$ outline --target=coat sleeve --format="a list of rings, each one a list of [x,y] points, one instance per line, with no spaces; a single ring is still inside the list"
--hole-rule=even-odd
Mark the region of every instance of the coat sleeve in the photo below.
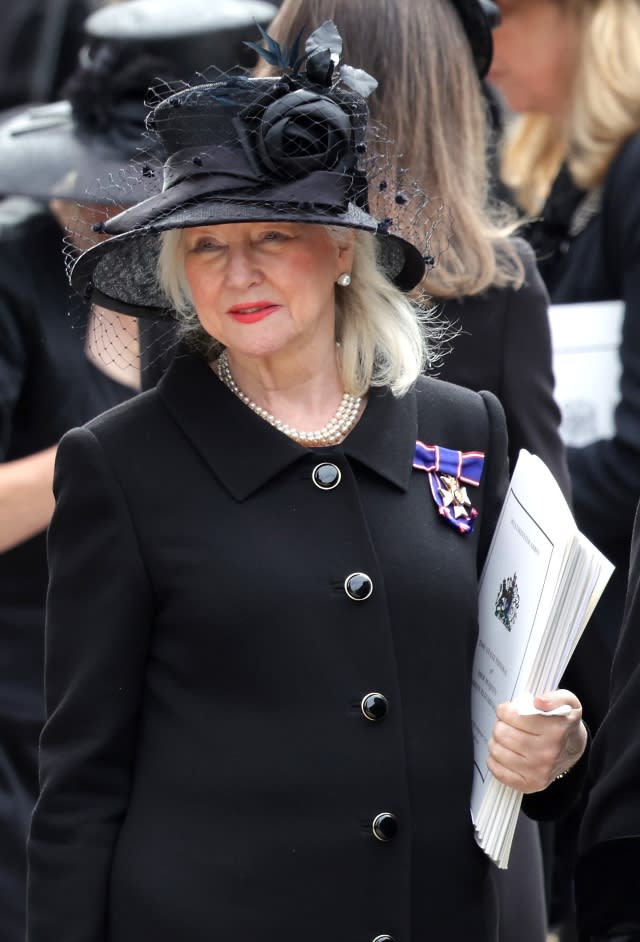
[[[27,939],[32,942],[106,942],[107,891],[113,850],[127,805],[151,622],[152,594],[126,500],[93,433],[83,428],[67,433],[59,447],[54,484],[57,502],[48,540],[50,571],[46,629],[46,720],[40,743],[40,795],[33,815],[28,847],[29,858]]]
[[[524,448],[536,455],[546,464],[569,501],[571,492],[566,449],[560,435],[561,412],[554,396],[555,382],[552,367],[552,351],[548,309],[548,295],[529,246],[521,240],[516,240],[525,269],[525,282],[517,292],[509,292],[504,324],[503,386],[501,400],[504,406],[509,432],[509,452],[510,464],[513,469],[520,449]]]
[[[640,507],[636,515],[624,618],[612,669],[610,708],[594,740],[589,774],[593,782],[581,827],[576,882],[576,896],[579,921],[586,939],[603,937],[608,933],[634,932],[634,938],[640,937],[640,739],[636,731],[640,712],[640,532]]]
[[[597,441],[587,446],[569,449],[569,461],[572,480],[575,514],[580,527],[589,538],[604,550],[624,542],[623,552],[628,553],[636,500],[640,491],[640,191],[637,184],[640,173],[640,134],[629,142],[612,168],[603,201],[605,248],[610,277],[625,305],[620,350],[621,371],[620,400],[615,415],[613,438]]]

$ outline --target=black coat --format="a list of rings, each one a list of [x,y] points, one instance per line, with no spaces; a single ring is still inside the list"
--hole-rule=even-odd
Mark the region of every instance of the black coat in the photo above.
[[[625,612],[612,672],[611,699],[610,710],[594,740],[591,756],[591,775],[594,781],[582,823],[576,881],[577,910],[581,936],[585,941],[610,939],[617,932],[622,940],[640,939],[640,739],[638,735],[638,719],[640,715],[640,528],[640,507],[636,518]]]
[[[57,508],[50,532],[50,586],[47,634],[47,720],[42,739],[41,792],[30,833],[29,942],[210,942],[212,937],[248,942],[261,938],[283,942],[367,942],[386,933],[399,942],[443,937],[464,942],[496,937],[489,863],[474,843],[469,811],[471,778],[470,673],[477,631],[476,580],[505,487],[506,451],[504,421],[495,400],[427,378],[401,400],[374,390],[363,417],[342,446],[315,452],[303,449],[249,412],[196,356],[179,356],[159,386],[65,437],[59,451],[56,479]],[[437,514],[425,475],[411,468],[417,438],[487,456],[482,483],[470,495],[481,516],[472,535],[462,535]],[[313,468],[329,459],[343,474],[338,487],[324,492],[312,482]],[[378,723],[365,719],[359,703],[372,690],[385,694],[390,710]],[[345,577],[365,571],[374,583],[371,597],[357,603],[345,593]],[[387,843],[374,838],[371,822],[380,811],[395,814],[399,832]]]

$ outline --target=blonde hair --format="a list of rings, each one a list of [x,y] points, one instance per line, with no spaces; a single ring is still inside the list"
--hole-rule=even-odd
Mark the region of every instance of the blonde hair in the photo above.
[[[640,129],[640,2],[636,0],[554,0],[575,17],[580,33],[578,55],[570,106],[563,120],[540,114],[525,114],[516,119],[507,137],[502,160],[503,179],[514,191],[521,205],[530,213],[539,212],[562,163],[566,160],[573,179],[581,188],[591,189],[603,181],[611,163],[626,140]]]
[[[380,84],[369,100],[372,120],[382,124],[398,155],[397,176],[404,169],[427,195],[440,199],[453,219],[448,245],[437,256],[435,266],[423,284],[431,296],[443,299],[479,294],[491,286],[521,285],[524,272],[517,251],[508,237],[515,230],[515,219],[504,210],[489,207],[487,120],[486,109],[468,41],[454,6],[441,0],[285,0],[268,31],[280,44],[289,46],[300,31],[309,32],[308,24],[333,19],[343,38],[343,61],[371,73]],[[390,185],[386,212],[378,208],[383,197],[372,193],[372,210],[379,216],[387,215],[397,219]],[[275,70],[261,63],[256,74],[274,74]],[[403,234],[402,223],[392,231]]]
[[[427,358],[432,356],[430,345],[436,341],[437,328],[428,326],[424,309],[418,300],[407,298],[378,268],[375,237],[369,233],[356,231],[351,284],[348,288],[336,287],[336,335],[341,344],[341,369],[345,390],[355,395],[363,395],[370,386],[388,386],[394,395],[400,396],[410,388],[423,370]],[[193,304],[184,266],[185,248],[182,229],[162,233],[158,265],[158,281],[169,303],[176,313],[180,335],[210,358],[217,356],[223,347],[203,329]],[[344,234],[339,227],[325,227],[329,236],[339,243]]]

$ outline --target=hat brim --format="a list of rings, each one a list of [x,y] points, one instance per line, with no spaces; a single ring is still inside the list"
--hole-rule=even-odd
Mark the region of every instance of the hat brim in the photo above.
[[[141,135],[139,151],[128,154],[113,145],[107,136],[97,133],[91,136],[81,134],[73,118],[70,104],[66,100],[51,104],[26,108],[14,113],[0,125],[0,194],[26,196],[40,200],[58,198],[97,205],[131,206],[159,190],[161,171],[156,178],[143,176],[135,160],[143,159]]]
[[[376,236],[379,265],[387,277],[401,290],[410,291],[418,285],[424,276],[426,261],[414,245],[396,235],[379,232],[376,220],[353,204],[339,217],[314,212],[307,215],[297,207],[279,207],[277,214],[267,207],[241,203],[205,201],[180,206],[151,226],[116,235],[83,253],[72,266],[70,277],[73,288],[87,300],[121,313],[138,317],[171,318],[176,315],[167,306],[167,300],[158,283],[157,269],[162,233],[177,228],[246,222],[290,222],[342,227],[371,232]]]

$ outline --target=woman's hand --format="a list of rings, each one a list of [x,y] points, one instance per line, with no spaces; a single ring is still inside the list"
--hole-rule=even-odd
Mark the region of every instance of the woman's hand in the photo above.
[[[534,697],[534,707],[547,712],[567,703],[572,708],[568,714],[558,716],[520,715],[514,703],[502,703],[497,710],[497,719],[489,744],[488,768],[497,780],[524,793],[531,793],[543,790],[552,782],[571,768],[581,757],[587,745],[587,732],[582,720],[582,708],[580,702],[574,694],[566,690],[556,690]]]

